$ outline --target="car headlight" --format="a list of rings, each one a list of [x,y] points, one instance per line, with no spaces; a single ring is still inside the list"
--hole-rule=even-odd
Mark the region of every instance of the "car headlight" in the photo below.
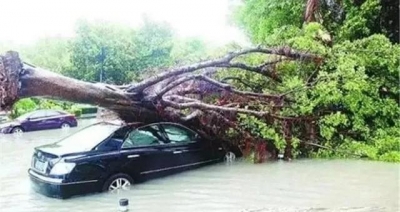
[[[50,172],[50,175],[62,175],[70,173],[72,171],[76,164],[75,163],[71,163],[59,162],[54,165]]]
[[[55,159],[50,159],[49,162],[50,165],[53,166],[58,163],[61,159],[59,158],[53,158]]]

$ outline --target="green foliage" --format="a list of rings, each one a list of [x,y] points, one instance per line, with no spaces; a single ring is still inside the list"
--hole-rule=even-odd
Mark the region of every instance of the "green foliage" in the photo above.
[[[395,162],[399,163],[400,161],[400,152],[398,151],[392,151],[385,153],[380,156],[379,159],[379,160],[384,161],[391,162]]]
[[[324,63],[316,66],[292,61],[282,63],[275,67],[275,71],[283,80],[282,84],[272,83],[268,78],[264,84],[259,81],[260,76],[256,74],[245,74],[238,71],[229,73],[262,86],[264,93],[281,93],[290,92],[288,97],[295,101],[279,113],[283,116],[319,116],[318,127],[319,143],[327,148],[307,154],[316,157],[366,157],[370,159],[399,162],[400,149],[400,126],[398,122],[400,115],[399,101],[400,91],[398,81],[400,62],[400,46],[392,43],[393,39],[393,32],[398,32],[398,27],[393,29],[385,28],[381,18],[385,20],[393,20],[388,16],[381,13],[385,10],[390,14],[397,13],[390,10],[386,1],[373,0],[357,1],[344,1],[337,11],[329,10],[331,5],[322,5],[322,19],[320,23],[311,23],[301,26],[301,18],[305,9],[303,1],[256,0],[245,1],[236,12],[237,22],[247,31],[254,42],[269,46],[280,46],[287,45],[293,48],[318,54],[324,57]],[[263,135],[273,138],[265,127],[252,117],[239,120],[245,125]],[[258,56],[246,58],[246,62],[253,60]],[[296,143],[299,142],[295,129],[294,134]],[[278,131],[279,126],[267,126],[274,129]],[[286,7],[278,6],[286,3]],[[300,150],[295,148],[294,153]],[[343,14],[338,10],[343,9]]]
[[[171,56],[173,60],[174,63],[178,64],[190,62],[197,61],[206,57],[208,53],[207,50],[207,44],[203,41],[200,39],[194,38],[190,38],[192,39],[176,40],[172,50],[171,52]]]
[[[68,50],[70,40],[65,38],[51,37],[49,38],[44,38],[39,40],[32,45],[21,49],[20,53],[23,60],[36,66],[60,73],[71,65],[70,60],[70,53]]]
[[[353,1],[345,1],[345,6],[347,10],[346,18],[343,24],[338,31],[338,36],[340,40],[352,40],[361,38],[369,36],[376,26],[374,26],[378,21],[381,8],[380,0],[366,0],[360,7],[355,5]]]
[[[37,104],[31,99],[27,98],[28,99],[23,99],[18,101],[13,107],[12,111],[11,112],[11,118],[15,118],[26,113],[33,111],[37,108]]]
[[[80,108],[72,108],[69,110],[68,111],[76,116],[76,117],[80,117],[82,114],[82,109]]]
[[[302,22],[302,15],[305,1],[281,0],[247,0],[243,6],[239,8],[235,13],[235,17],[237,21],[248,33],[254,42],[258,43],[262,43],[266,41],[267,36],[273,33],[277,29],[288,25],[301,26]]]
[[[286,143],[283,137],[282,138],[282,134],[277,126],[269,126],[263,121],[253,116],[245,115],[241,114],[240,116],[239,114],[239,120],[243,128],[248,129],[250,133],[255,136],[259,137],[263,139],[267,142],[272,140],[275,146],[278,150],[283,151],[286,145]],[[298,143],[298,140],[295,141]]]
[[[374,35],[367,38],[353,41],[355,42],[346,41],[333,46],[328,52],[326,63],[321,69],[317,77],[315,86],[307,92],[307,96],[301,96],[301,92],[292,96],[299,100],[295,105],[293,112],[300,114],[310,111],[322,115],[319,122],[320,133],[325,143],[339,151],[346,151],[352,154],[365,156],[371,159],[392,161],[393,151],[399,151],[398,133],[395,135],[393,128],[399,129],[395,122],[400,116],[398,101],[399,92],[397,83],[400,49],[399,45],[394,45],[385,37],[381,35]],[[392,94],[382,94],[383,87]],[[327,150],[321,150],[325,155]],[[308,109],[303,111],[304,106]]]
[[[318,22],[328,29],[330,34],[335,36],[338,41],[353,40],[364,38],[376,34],[384,34],[393,42],[399,42],[399,21],[398,17],[399,11],[398,7],[399,1],[364,0],[358,1],[349,0],[339,1],[336,0],[332,1],[319,1]],[[277,32],[293,31],[294,28],[300,28],[302,24],[305,10],[305,5],[307,1],[281,0],[248,0],[238,7],[234,13],[235,20],[249,35],[255,43],[260,43],[264,44],[268,43],[273,35],[282,36]],[[282,39],[286,40],[284,35]]]
[[[171,65],[171,59],[170,54],[173,43],[173,36],[172,31],[169,26],[163,23],[156,23],[149,20],[145,20],[144,25],[137,30],[131,28],[110,23],[99,22],[91,23],[84,21],[79,22],[77,28],[77,37],[72,41],[71,54],[72,67],[64,73],[69,76],[88,81],[100,81],[100,74],[103,82],[119,84],[129,83],[141,73],[138,72],[149,69]]]
[[[74,108],[78,107],[72,104],[72,103],[53,100],[34,98],[26,98],[20,100],[14,105],[12,110],[11,113],[11,118],[16,118],[26,113],[37,110],[42,109],[46,109],[63,110],[72,112]]]

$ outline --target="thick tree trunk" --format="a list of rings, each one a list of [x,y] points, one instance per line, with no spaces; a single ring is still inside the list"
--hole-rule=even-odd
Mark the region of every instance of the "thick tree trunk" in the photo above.
[[[144,103],[142,105],[141,99],[137,99],[117,88],[112,87],[111,85],[90,83],[66,77],[56,73],[31,66],[23,64],[17,53],[12,52],[8,52],[1,59],[0,74],[7,77],[2,77],[0,88],[6,88],[2,90],[0,98],[2,101],[0,107],[2,110],[7,109],[19,99],[27,97],[39,97],[56,98],[78,103],[91,104],[100,106],[117,112],[121,117],[130,121],[136,121],[149,122],[159,120],[160,118],[153,107],[146,108]],[[6,80],[8,75],[8,80]]]

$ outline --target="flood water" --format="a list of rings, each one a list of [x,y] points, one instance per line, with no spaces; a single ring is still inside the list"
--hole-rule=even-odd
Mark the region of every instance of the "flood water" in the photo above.
[[[54,199],[37,194],[31,190],[27,170],[30,165],[31,155],[35,146],[53,142],[78,129],[72,129],[68,132],[56,130],[28,133],[19,138],[9,135],[0,135],[0,211],[59,212],[69,211],[112,212],[118,211],[118,199],[123,198],[129,198],[131,212],[167,211],[178,212],[201,212],[205,211],[232,212],[260,212],[267,211],[290,212],[294,211],[307,212],[328,212],[335,211],[358,212],[378,212],[383,211],[392,212],[399,211],[399,164],[366,161],[348,160],[298,160],[290,162],[277,161],[256,165],[241,160],[231,164],[222,163],[155,180],[150,181],[134,186],[131,190],[116,194],[103,193],[77,197],[65,200]],[[80,126],[86,125],[93,121],[85,120]]]

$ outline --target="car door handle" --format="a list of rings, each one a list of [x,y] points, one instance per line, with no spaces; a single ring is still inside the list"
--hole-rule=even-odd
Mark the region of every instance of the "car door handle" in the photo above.
[[[127,158],[135,158],[140,157],[140,155],[136,154],[134,155],[128,155]]]
[[[173,151],[173,154],[180,154],[184,151]]]

